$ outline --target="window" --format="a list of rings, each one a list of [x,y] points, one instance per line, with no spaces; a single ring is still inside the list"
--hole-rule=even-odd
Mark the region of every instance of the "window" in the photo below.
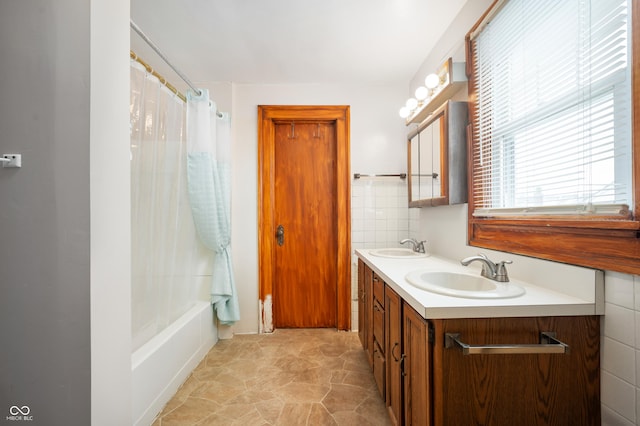
[[[472,131],[471,154],[471,191],[469,205],[469,241],[472,245],[604,269],[640,274],[640,255],[639,224],[632,215],[638,204],[638,184],[634,182],[634,164],[637,169],[637,140],[632,133],[632,80],[638,76],[632,74],[632,34],[638,29],[631,24],[631,0],[599,0],[551,1],[498,0],[467,36]]]

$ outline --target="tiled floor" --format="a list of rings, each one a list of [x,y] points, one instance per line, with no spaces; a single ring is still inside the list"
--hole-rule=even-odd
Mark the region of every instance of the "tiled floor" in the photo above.
[[[251,335],[237,335],[232,339],[219,341],[200,364],[154,422],[152,426],[221,425],[284,425],[288,426],[307,425],[389,425],[384,403],[378,392],[364,352],[355,333],[324,329],[280,329],[271,334]]]

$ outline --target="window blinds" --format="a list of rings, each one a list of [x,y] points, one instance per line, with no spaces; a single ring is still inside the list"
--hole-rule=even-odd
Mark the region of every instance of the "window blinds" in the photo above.
[[[630,57],[628,0],[508,0],[472,38],[474,84],[477,102],[472,122],[474,139],[472,185],[475,216],[539,214],[608,214],[626,211],[626,205],[632,204],[631,112]]]

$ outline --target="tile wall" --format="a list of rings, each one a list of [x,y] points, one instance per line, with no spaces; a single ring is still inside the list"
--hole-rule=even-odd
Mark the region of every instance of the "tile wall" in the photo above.
[[[610,272],[605,273],[605,314],[602,318],[601,337],[601,381],[602,425],[611,426],[617,425],[624,426],[640,425],[640,276],[634,276]]]
[[[407,201],[408,196],[406,180],[395,177],[381,177],[371,178],[363,177],[352,181],[352,194],[351,205],[352,227],[352,330],[358,330],[357,281],[357,259],[353,252],[353,250],[360,248],[376,248],[399,247],[399,240],[412,236],[411,230],[417,230],[419,221],[419,209],[409,209]]]

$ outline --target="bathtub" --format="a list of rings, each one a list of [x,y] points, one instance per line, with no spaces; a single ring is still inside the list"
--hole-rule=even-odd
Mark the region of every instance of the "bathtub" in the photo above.
[[[198,302],[195,306],[140,348],[132,354],[132,417],[134,425],[146,426],[151,425],[156,416],[211,348],[218,341],[218,334],[213,319],[213,311],[210,302]]]

